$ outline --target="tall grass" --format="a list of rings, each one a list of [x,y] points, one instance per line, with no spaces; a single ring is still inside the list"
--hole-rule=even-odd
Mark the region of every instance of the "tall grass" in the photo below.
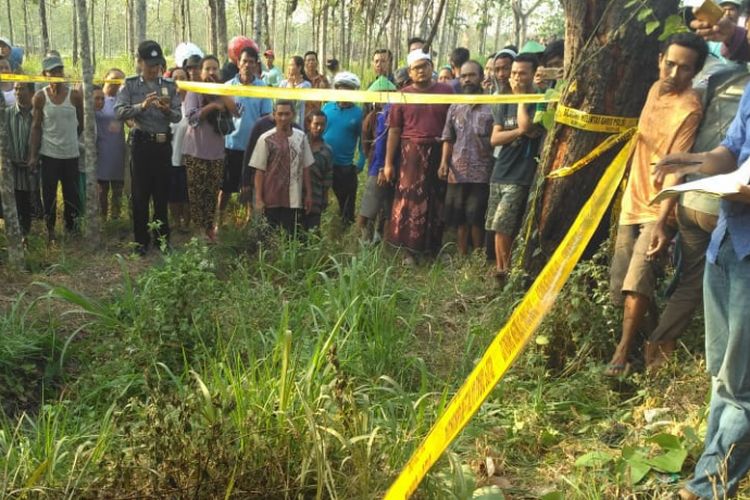
[[[59,498],[144,497],[246,498],[380,498],[523,292],[516,285],[499,294],[481,281],[484,263],[479,259],[405,270],[386,249],[352,245],[351,241],[313,238],[304,243],[279,237],[261,238],[251,227],[252,238],[237,236],[231,247],[208,248],[195,241],[164,257],[164,262],[135,277],[124,276],[121,289],[109,298],[94,300],[72,290],[54,286],[42,297],[58,315],[23,308],[23,297],[5,319],[19,338],[29,336],[29,329],[55,338],[56,349],[38,363],[63,368],[56,379],[37,382],[45,392],[37,407],[3,414],[0,422],[0,497],[28,495]],[[583,267],[542,333],[547,339],[578,328],[576,336],[566,334],[567,370],[550,372],[546,346],[532,345],[420,487],[418,498],[470,498],[476,491],[500,499],[492,482],[499,476],[510,476],[510,491],[532,496],[530,485],[541,485],[538,494],[555,490],[592,497],[592,489],[623,492],[623,480],[613,477],[594,486],[570,465],[572,455],[598,443],[598,436],[619,421],[634,424],[628,408],[647,399],[646,391],[622,396],[574,354],[598,346],[601,327],[610,323],[609,310],[599,317],[598,268]],[[583,315],[568,315],[567,303],[575,298]],[[495,476],[487,477],[485,462],[489,457],[497,464]],[[60,324],[75,323],[60,334]],[[49,352],[39,348],[16,352]]]

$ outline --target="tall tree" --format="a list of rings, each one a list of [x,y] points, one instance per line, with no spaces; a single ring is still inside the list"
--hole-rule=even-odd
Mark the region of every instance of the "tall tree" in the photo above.
[[[7,13],[7,17],[9,26],[9,34],[11,41],[14,41],[13,18],[12,17],[11,6],[11,2],[10,0],[6,0]]]
[[[524,0],[511,0],[511,9],[513,14],[515,39],[515,45],[520,48],[522,44],[526,41],[528,18],[545,0],[534,0],[528,7],[524,8]]]
[[[147,5],[146,0],[135,0],[135,32],[136,42],[133,49],[137,48],[138,44],[146,39],[147,31]]]
[[[226,60],[228,47],[227,23],[226,12],[226,5],[225,0],[216,0],[216,23],[217,43],[218,45],[217,50],[217,54],[221,60]]]
[[[46,0],[39,0],[39,9],[40,25],[42,40],[42,47],[45,54],[49,51],[50,47],[50,41],[47,20],[46,4]]]
[[[73,7],[71,12],[72,16],[73,36],[72,63],[74,67],[78,67],[78,59],[79,55],[78,50],[78,25],[77,21],[78,11],[77,3],[74,3],[72,7]],[[85,17],[85,10],[84,15]]]
[[[625,7],[629,0],[563,0],[566,23],[564,80],[570,82],[562,91],[560,104],[589,113],[626,117],[638,117],[649,88],[658,76],[657,63],[658,51],[657,32],[647,36],[643,23],[636,18],[637,11]],[[530,238],[523,252],[524,267],[533,275],[539,272],[568,230],[572,222],[619,148],[614,148],[571,176],[550,180],[545,179],[548,173],[582,158],[606,138],[607,134],[585,131],[556,123],[548,133],[538,171],[539,179],[533,204],[529,209]],[[650,4],[655,18],[662,21],[677,10],[678,0],[663,0]],[[604,230],[598,239],[599,243],[608,234]]]
[[[8,250],[8,261],[11,266],[17,269],[22,269],[24,262],[24,256],[21,231],[18,216],[16,204],[13,174],[7,151],[7,142],[8,138],[6,114],[7,110],[4,98],[0,94],[0,195],[2,204],[5,232]]]
[[[28,10],[28,2],[22,2],[23,6],[23,19],[24,37],[24,41],[26,50],[32,51],[31,40],[29,35]]]
[[[253,32],[254,40],[259,44],[261,44],[262,36],[264,32],[263,27],[263,21],[266,16],[265,13],[265,8],[266,4],[265,0],[255,0],[255,4],[254,6],[255,10],[253,28]],[[266,39],[266,47],[267,49],[270,45]]]
[[[100,223],[97,199],[96,167],[97,161],[95,126],[95,115],[93,97],[93,68],[91,59],[90,42],[86,4],[86,0],[75,0],[78,13],[78,30],[80,37],[80,44],[83,80],[84,112],[83,142],[84,146],[86,182],[86,213],[85,234],[88,241],[94,244],[98,243],[100,238]]]
[[[217,30],[218,21],[217,16],[217,0],[208,0],[209,19],[208,28],[208,52],[215,55],[217,52],[218,41]]]

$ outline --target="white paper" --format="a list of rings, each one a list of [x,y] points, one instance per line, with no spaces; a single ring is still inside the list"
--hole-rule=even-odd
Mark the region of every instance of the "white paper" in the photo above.
[[[697,192],[716,197],[724,197],[729,195],[739,193],[739,185],[747,185],[750,181],[750,158],[740,167],[736,170],[730,173],[712,176],[681,184],[662,190],[651,200],[650,204],[658,203],[670,197],[678,196],[683,193],[688,192]]]

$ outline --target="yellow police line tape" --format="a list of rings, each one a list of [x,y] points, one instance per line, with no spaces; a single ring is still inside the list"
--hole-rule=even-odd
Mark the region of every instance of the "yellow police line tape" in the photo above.
[[[614,136],[610,136],[582,158],[577,161],[572,165],[560,168],[551,172],[547,175],[547,179],[555,179],[569,176],[581,169],[616,145],[626,140],[630,139],[635,132],[637,128],[631,128]]]
[[[481,359],[435,423],[424,440],[414,452],[396,480],[386,493],[385,500],[400,500],[408,498],[417,488],[422,479],[447,447],[470,420],[519,354],[554,303],[555,299],[582,254],[619,186],[629,156],[635,141],[634,136],[622,149],[604,173],[596,188],[579,213],[569,231],[508,321],[498,333]]]
[[[555,121],[569,126],[593,132],[614,133],[620,133],[637,126],[638,118],[630,118],[593,114],[567,107],[559,103],[555,113]]]
[[[0,81],[32,83],[81,83],[84,81],[79,78],[57,77],[38,76],[34,75],[16,74],[0,74]],[[92,81],[95,83],[113,83],[120,84],[124,83],[124,79],[105,79],[97,78]]]
[[[515,103],[534,103],[555,102],[545,98],[545,94],[507,94],[503,95],[469,94],[439,94],[388,92],[375,92],[360,90],[319,89],[309,88],[283,88],[247,85],[230,85],[200,82],[178,81],[177,84],[180,89],[198,93],[215,95],[312,101],[322,101],[409,104],[446,104],[461,103],[478,104]]]

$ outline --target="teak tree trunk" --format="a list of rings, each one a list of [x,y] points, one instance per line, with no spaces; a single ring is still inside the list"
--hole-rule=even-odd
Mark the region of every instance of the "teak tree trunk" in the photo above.
[[[50,43],[48,26],[47,21],[46,4],[46,0],[39,0],[39,8],[40,26],[41,32],[43,53],[46,54],[50,49]]]
[[[635,9],[625,8],[626,0],[563,0],[566,20],[565,57],[565,81],[570,82],[563,91],[560,102],[566,106],[590,113],[623,117],[638,117],[649,89],[658,76],[658,30],[650,36],[646,36],[644,23],[637,20]],[[533,203],[528,208],[527,223],[532,225],[530,239],[523,250],[523,266],[533,277],[539,272],[564,236],[584,203],[590,195],[605,169],[622,146],[617,146],[571,176],[552,180],[544,179],[548,173],[561,167],[570,165],[587,154],[610,135],[576,129],[560,124],[556,124],[548,133],[538,171],[538,179]],[[662,21],[677,10],[678,0],[663,0],[652,4],[654,15]],[[605,226],[595,237],[590,248],[598,245],[608,234]]]
[[[135,0],[135,33],[136,39],[134,47],[136,49],[139,44],[146,39],[147,31],[147,5],[146,0]]]
[[[228,43],[226,8],[225,0],[216,0],[216,21],[217,43],[217,56],[223,61],[227,59]]]
[[[80,37],[80,44],[83,81],[84,113],[83,140],[85,157],[86,191],[85,209],[86,214],[85,223],[85,235],[88,242],[94,245],[98,244],[100,236],[100,227],[99,210],[97,200],[97,191],[96,172],[97,156],[95,126],[95,115],[93,97],[93,68],[91,58],[89,28],[86,13],[86,0],[75,0],[78,13],[78,30]]]

